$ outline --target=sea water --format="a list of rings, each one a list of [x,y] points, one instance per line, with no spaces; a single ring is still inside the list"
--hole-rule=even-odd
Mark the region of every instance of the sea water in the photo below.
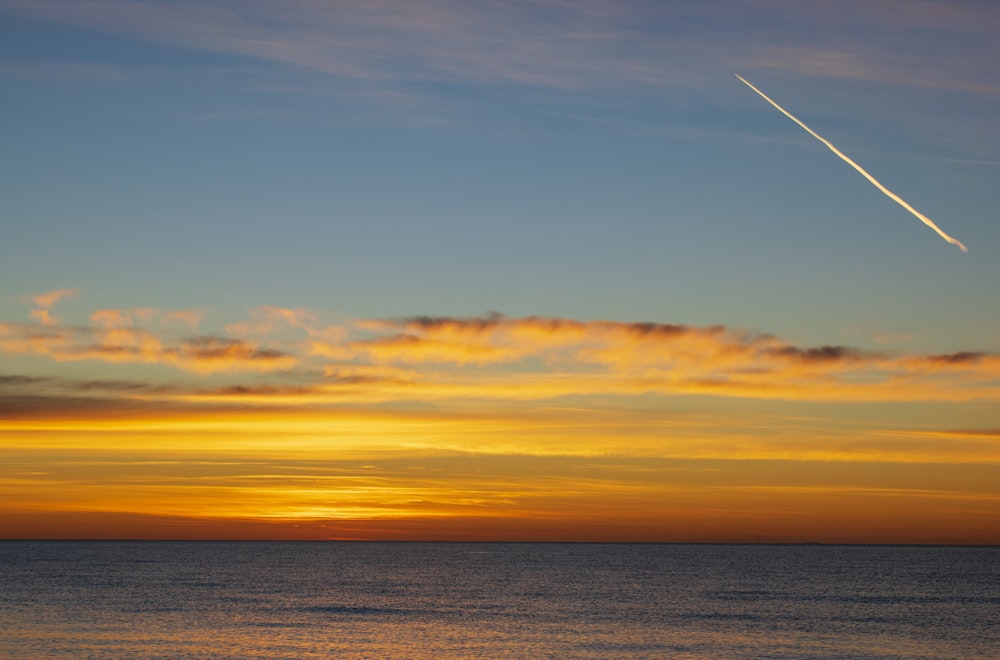
[[[900,658],[1000,658],[1000,547],[965,547],[455,543],[259,542],[46,542],[0,541],[0,656],[14,658]]]

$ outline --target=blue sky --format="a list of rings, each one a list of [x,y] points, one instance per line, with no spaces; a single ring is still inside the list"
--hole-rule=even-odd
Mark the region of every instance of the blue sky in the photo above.
[[[917,321],[940,343],[957,326],[962,339],[997,342],[983,327],[997,322],[989,288],[996,279],[997,126],[996,11],[987,3],[826,3],[819,8],[780,2],[667,3],[73,2],[2,2],[5,152],[3,277],[17,294],[75,284],[93,296],[162,299],[164,304],[251,305],[263,299],[363,315],[422,313],[477,314],[494,309],[513,314],[733,323],[835,340],[851,329],[913,332]],[[739,71],[970,247],[970,255],[958,254],[744,87],[733,74]]]

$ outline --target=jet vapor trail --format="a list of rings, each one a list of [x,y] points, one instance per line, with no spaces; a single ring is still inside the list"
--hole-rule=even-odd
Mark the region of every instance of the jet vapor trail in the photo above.
[[[828,141],[816,133],[794,116],[741,76],[733,74],[740,80],[782,113],[827,147],[839,157],[850,165],[878,189],[891,199],[896,202],[936,232],[946,241],[957,246],[964,252],[968,252],[966,246],[958,240],[950,236],[938,227],[932,220],[916,210],[904,200],[888,189],[863,168]]]

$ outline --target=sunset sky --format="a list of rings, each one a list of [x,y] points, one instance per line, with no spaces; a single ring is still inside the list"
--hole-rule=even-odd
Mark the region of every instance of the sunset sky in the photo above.
[[[161,538],[1000,543],[1000,5],[990,0],[673,1],[523,0],[0,0],[0,538]],[[733,76],[743,76],[970,249],[950,245]]]

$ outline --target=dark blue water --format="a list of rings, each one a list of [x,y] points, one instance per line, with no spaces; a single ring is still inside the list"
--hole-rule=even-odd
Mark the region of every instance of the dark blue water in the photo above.
[[[13,658],[86,657],[292,658],[296,657],[463,658],[1000,658],[1000,548],[837,546],[557,544],[153,542],[0,542],[0,656]]]

